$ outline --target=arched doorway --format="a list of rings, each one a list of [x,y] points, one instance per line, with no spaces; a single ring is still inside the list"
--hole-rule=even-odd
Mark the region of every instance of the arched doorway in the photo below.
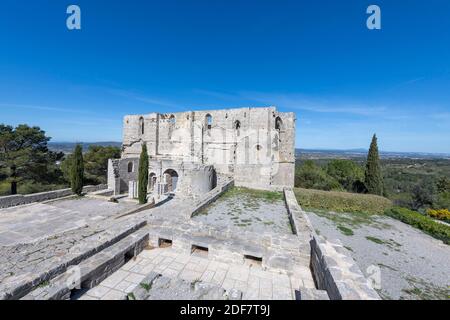
[[[153,192],[154,191],[154,187],[155,187],[157,179],[156,174],[152,172],[151,174],[150,172],[149,179],[149,186],[148,190],[149,192]]]
[[[178,174],[175,170],[171,169],[169,169],[164,172],[164,178],[167,188],[167,192],[173,192],[176,190],[177,186],[178,178]]]

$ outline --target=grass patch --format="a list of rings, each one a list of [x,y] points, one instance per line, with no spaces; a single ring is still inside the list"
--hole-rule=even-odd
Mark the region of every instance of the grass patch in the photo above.
[[[390,266],[382,264],[383,263],[378,263],[378,266],[383,267],[390,270],[394,271],[398,271],[398,270]]]
[[[350,229],[346,227],[340,225],[339,227],[338,225],[338,228],[344,235],[349,236],[353,236],[354,234],[353,230]]]
[[[278,192],[258,190],[241,187],[233,187],[225,192],[213,203],[205,207],[195,214],[195,216],[201,216],[208,215],[211,209],[219,204],[224,203],[227,205],[227,215],[238,216],[242,214],[246,211],[256,211],[261,208],[261,203],[272,204],[277,204],[283,201],[284,197],[282,192]]]
[[[373,242],[377,244],[384,244],[388,246],[390,248],[396,251],[401,251],[397,248],[399,247],[403,246],[402,245],[392,239],[387,240],[383,240],[375,237],[370,236],[366,236],[366,239]]]
[[[294,190],[297,200],[302,207],[306,209],[315,209],[339,212],[375,214],[382,214],[393,205],[390,200],[386,198],[374,195],[352,193],[332,191],[325,191],[309,189],[295,188]]]
[[[383,244],[386,242],[378,238],[370,236],[366,236],[366,239],[375,243],[379,244]]]
[[[283,200],[283,194],[280,192],[267,191],[251,189],[242,187],[233,187],[224,193],[220,198],[230,198],[238,196],[245,196],[251,199],[260,200],[267,202],[272,203]],[[252,206],[257,205],[251,201],[248,206]]]
[[[49,286],[50,282],[48,281],[44,281],[42,282],[36,287],[41,288]]]
[[[363,225],[369,225],[379,229],[387,229],[391,227],[388,224],[380,222],[375,219],[375,215],[364,213],[338,213],[315,209],[313,212],[317,215],[321,217],[326,218],[333,222],[337,225],[342,225],[344,226],[357,228]]]
[[[140,286],[148,292],[150,291],[152,287],[152,283],[142,283],[144,282],[140,283]]]
[[[411,287],[411,288],[401,290],[407,294],[414,299],[425,300],[450,300],[450,292],[449,288],[444,288],[431,285],[427,282],[423,280],[412,277],[408,277],[407,280]]]
[[[450,226],[436,222],[428,216],[423,215],[418,212],[407,209],[405,208],[395,207],[390,209],[386,210],[385,214],[391,217],[399,220],[403,222],[421,230],[433,237],[437,239],[442,240],[446,244],[450,244]]]

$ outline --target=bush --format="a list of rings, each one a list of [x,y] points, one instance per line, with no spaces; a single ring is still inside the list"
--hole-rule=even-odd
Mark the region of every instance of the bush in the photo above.
[[[415,211],[410,210],[405,208],[395,207],[390,209],[386,210],[385,214],[401,221],[419,229],[430,235],[435,238],[441,240],[446,244],[450,244],[450,226],[434,221],[430,218]]]
[[[441,193],[440,193],[437,198],[437,200],[434,205],[435,208],[442,208],[450,210],[450,191],[447,192]]]
[[[382,214],[387,209],[393,205],[390,200],[381,196],[351,193],[330,191],[326,191],[296,188],[294,190],[299,203],[302,207],[309,208],[339,212],[359,213],[376,214]]]
[[[351,192],[360,192],[365,190],[365,186],[363,182],[364,178],[364,172],[363,168],[353,161],[345,159],[334,159],[329,162],[326,166],[326,173],[340,183],[345,190]]]
[[[295,186],[298,187],[310,189],[331,190],[342,190],[341,186],[337,180],[327,174],[321,167],[316,165],[313,161],[307,160],[300,166],[296,168],[295,177]]]
[[[437,209],[439,210],[432,209],[428,209],[427,212],[428,216],[432,217],[432,218],[445,221],[450,222],[450,211],[447,209]]]

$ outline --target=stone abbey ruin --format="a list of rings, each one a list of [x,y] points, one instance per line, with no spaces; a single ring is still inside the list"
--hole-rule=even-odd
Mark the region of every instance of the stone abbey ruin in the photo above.
[[[121,299],[137,300],[168,299],[279,299],[289,300],[334,299],[380,299],[344,247],[337,241],[328,241],[318,236],[296,199],[293,191],[295,162],[295,114],[279,112],[273,107],[157,114],[124,116],[122,154],[120,159],[109,159],[107,185],[85,186],[85,197],[74,197],[68,189],[29,195],[0,197],[0,298],[5,299],[30,299],[35,300],[58,299],[98,300]],[[139,159],[143,144],[147,146],[149,158],[148,203],[141,205],[136,201]]]
[[[128,116],[124,118],[123,152],[121,160],[111,160],[108,175],[108,188],[114,190],[116,195],[128,191],[130,181],[137,181],[137,170],[142,144],[146,142],[150,158],[149,191],[159,196],[175,189],[178,194],[188,196],[199,196],[211,190],[216,186],[217,174],[233,178],[235,185],[268,190],[281,190],[285,187],[293,187],[294,183],[295,155],[294,151],[295,133],[295,117],[293,113],[280,113],[273,107],[268,108],[249,108],[209,111],[186,112],[171,114],[153,114]]]

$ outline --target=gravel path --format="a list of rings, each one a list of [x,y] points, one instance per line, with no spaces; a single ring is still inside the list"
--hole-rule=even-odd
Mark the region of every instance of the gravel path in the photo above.
[[[381,290],[377,290],[383,299],[443,299],[450,300],[450,247],[442,242],[431,237],[419,230],[389,217],[381,216],[368,216],[355,214],[329,213],[319,212],[315,213],[307,212],[309,217],[317,233],[332,241],[332,239],[339,239],[350,252],[364,274],[368,275],[367,268],[372,265],[380,266],[381,272]]]

